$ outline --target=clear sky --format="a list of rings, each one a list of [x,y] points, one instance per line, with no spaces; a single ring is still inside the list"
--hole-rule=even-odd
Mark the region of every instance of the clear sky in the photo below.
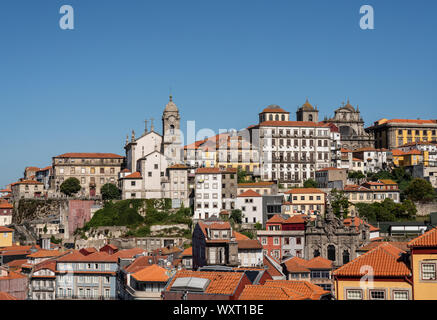
[[[307,0],[303,1],[281,0],[122,0],[62,0],[0,0],[0,114],[1,120],[0,187],[21,177],[25,166],[46,166],[51,164],[51,157],[67,152],[109,152],[124,154],[123,146],[126,136],[133,128],[139,135],[144,129],[144,119],[153,117],[159,130],[162,110],[167,102],[170,88],[184,120],[196,120],[196,128],[241,128],[255,123],[262,108],[270,104],[277,104],[294,114],[297,106],[303,104],[307,98],[320,109],[320,117],[328,116],[348,98],[353,105],[358,104],[367,125],[380,118],[437,118],[437,36],[437,2],[430,0],[401,1],[383,0]],[[62,30],[59,26],[59,8],[66,3],[75,9],[75,30]],[[361,30],[359,26],[361,5],[371,4],[375,11],[375,30]]]

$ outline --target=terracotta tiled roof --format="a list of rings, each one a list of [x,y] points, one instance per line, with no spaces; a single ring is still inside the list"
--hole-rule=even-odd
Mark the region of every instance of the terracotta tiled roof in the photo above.
[[[231,226],[229,222],[225,221],[199,221],[198,224],[202,231],[205,235],[207,234],[206,229],[219,230],[231,230]]]
[[[10,267],[21,267],[22,265],[27,263],[27,259],[17,259],[19,260],[14,260],[7,263],[6,265]]]
[[[347,185],[345,186],[344,186],[343,190],[346,191],[361,191],[365,192],[367,191],[371,191],[370,189],[362,186],[356,185]]]
[[[192,247],[188,247],[190,248],[186,248],[181,254],[181,257],[192,256]]]
[[[379,231],[380,229],[373,226],[368,223],[365,222],[361,219],[357,217],[353,217],[355,218],[345,218],[343,221],[343,222],[346,226],[350,226],[352,225],[358,228],[359,225],[362,224],[368,225],[371,228],[368,230],[373,231]],[[352,222],[353,220],[353,224]]]
[[[407,265],[400,260],[401,254],[405,252],[398,248],[387,243],[382,243],[372,250],[360,256],[336,270],[333,275],[338,276],[361,277],[365,274],[364,273],[361,268],[364,266],[369,266],[373,268],[373,275],[376,277],[404,277],[409,276],[411,272]]]
[[[318,286],[307,281],[297,280],[268,280],[265,282],[265,286],[273,287],[277,287],[290,289],[301,294],[305,296],[306,299],[316,300],[320,300],[322,296],[330,294],[330,292],[325,290]]]
[[[221,172],[220,168],[215,168],[203,167],[205,168],[200,168],[196,169],[196,174],[217,174],[221,173]]]
[[[165,247],[153,250],[153,253],[158,254],[160,254],[166,256],[172,254],[174,254],[182,252],[183,251],[179,248],[175,246],[174,246],[170,248]]]
[[[238,241],[239,240],[250,240],[250,238],[243,234],[238,232],[234,231],[234,235],[236,240]]]
[[[29,258],[39,258],[56,257],[62,255],[63,253],[57,250],[47,250],[43,249],[27,256]]]
[[[236,196],[239,197],[263,197],[258,193],[256,192],[251,189],[250,189]]]
[[[54,158],[90,158],[111,159],[121,159],[125,157],[116,154],[110,153],[66,153],[57,156]]]
[[[0,209],[13,209],[13,205],[7,202],[1,202],[0,205]]]
[[[272,287],[265,285],[246,285],[238,299],[239,300],[303,300],[307,298],[303,294],[299,293],[287,288],[277,287]]]
[[[141,173],[139,172],[135,172],[122,178],[123,179],[142,179]]]
[[[35,265],[34,272],[35,272],[39,270],[46,269],[52,270],[50,271],[56,272],[56,260],[54,259],[49,259]]]
[[[164,260],[168,257],[165,256],[151,255],[147,256],[141,256],[135,259],[131,264],[126,267],[125,266],[125,271],[129,273],[134,273],[146,267],[154,264],[158,264],[159,260]]]
[[[321,169],[315,171],[318,172],[329,171],[333,171],[344,170],[340,168],[331,167],[327,167],[329,168],[325,168]]]
[[[267,266],[267,271],[270,275],[272,277],[278,277],[283,276],[282,270],[278,261],[275,261],[275,259],[273,257],[269,256],[269,258],[276,262],[277,264],[277,266],[273,263],[265,256],[263,258],[263,263],[266,268]]]
[[[344,148],[341,148],[340,152],[341,151],[343,153],[347,153],[354,152],[352,150]]]
[[[0,227],[0,232],[12,232],[15,230],[1,226]]]
[[[254,240],[251,239],[247,240],[237,240],[238,245],[238,249],[259,249],[261,250],[263,248],[261,244],[258,240]]]
[[[44,184],[41,182],[39,182],[35,180],[24,180],[16,182],[10,185],[12,186],[26,184],[31,184],[40,185]]]
[[[167,168],[170,169],[188,169],[189,167],[183,164],[177,164],[173,165]]]
[[[275,127],[327,127],[327,125],[322,123],[318,123],[307,121],[264,121],[259,124],[259,126],[266,127],[272,126]]]
[[[20,279],[26,278],[28,277],[24,275],[17,272],[12,271],[8,270],[7,272],[8,272],[6,276],[0,276],[0,282],[1,280],[5,280]]]
[[[372,250],[383,243],[384,242],[372,242],[368,244],[360,247],[356,250],[366,252]],[[408,249],[408,242],[404,242],[390,241],[391,242],[386,242],[388,243],[400,249],[400,250],[407,251]]]
[[[120,258],[122,259],[131,258],[137,255],[143,254],[145,251],[144,249],[140,248],[130,248],[132,249],[128,249],[120,250],[115,253],[111,255],[111,257],[115,257],[116,259]]]
[[[166,291],[170,291],[172,286],[174,282],[177,278],[190,277],[194,277],[199,278],[208,279],[211,281],[205,290],[205,294],[210,294],[233,295],[236,290],[243,277],[246,277],[245,273],[239,272],[218,272],[200,271],[180,270],[175,274],[170,283],[167,287]]]
[[[285,192],[285,194],[304,194],[321,193],[325,193],[319,189],[315,188],[294,188]]]
[[[267,187],[275,184],[274,182],[268,181],[262,181],[258,182],[248,182],[238,183],[238,187],[244,188],[247,187]]]
[[[332,261],[319,256],[310,260],[306,260],[298,257],[294,257],[286,260],[284,263],[286,267],[288,272],[295,273],[310,272],[311,269],[327,269],[331,270],[333,267]]]
[[[412,240],[408,243],[408,247],[412,248],[421,247],[437,247],[437,228],[433,228],[416,238]]]
[[[290,113],[281,108],[276,108],[268,107],[264,109],[263,110],[261,113],[285,113],[289,114]]]
[[[311,269],[332,269],[333,267],[333,263],[332,261],[319,256],[307,261],[307,267]]]
[[[390,179],[382,179],[380,180],[383,184],[388,185],[396,185],[398,184],[394,181]]]
[[[19,299],[15,297],[6,292],[0,292],[0,300],[17,300]]]
[[[117,262],[118,260],[116,254],[110,255],[105,252],[96,252],[88,255],[84,255],[79,252],[80,251],[75,250],[70,253],[63,256],[56,260],[59,262],[74,262],[78,261],[87,262]]]
[[[401,123],[418,124],[437,124],[437,120],[429,120],[411,119],[390,119],[380,124],[389,123]]]
[[[167,270],[155,264],[150,266],[149,266],[142,269],[132,274],[132,277],[136,279],[137,281],[146,282],[167,282],[169,278],[168,273],[167,275]]]
[[[121,173],[128,173],[132,171],[128,169],[126,168],[122,170]]]

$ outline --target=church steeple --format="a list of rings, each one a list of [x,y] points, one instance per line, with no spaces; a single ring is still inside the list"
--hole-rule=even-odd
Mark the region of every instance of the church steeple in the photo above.
[[[169,94],[169,101],[166,105],[162,117],[163,139],[163,152],[169,160],[170,164],[180,162],[180,156],[179,152],[181,144],[180,123],[180,116],[178,108],[174,102],[172,94]]]

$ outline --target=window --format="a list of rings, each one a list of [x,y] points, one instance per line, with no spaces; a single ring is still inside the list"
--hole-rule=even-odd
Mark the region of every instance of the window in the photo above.
[[[395,290],[394,292],[393,290],[393,300],[409,300],[409,295],[408,291],[399,290]]]
[[[421,279],[424,280],[436,280],[436,264],[434,263],[422,263],[421,269],[422,273],[422,275]]]
[[[358,289],[356,290],[346,290],[346,299],[349,300],[361,300],[363,299],[362,294],[362,290]]]
[[[370,299],[373,300],[385,300],[385,291],[383,290],[370,290]]]
[[[332,261],[335,261],[336,259],[336,251],[334,246],[333,245],[329,245],[327,249],[328,255],[328,259]]]

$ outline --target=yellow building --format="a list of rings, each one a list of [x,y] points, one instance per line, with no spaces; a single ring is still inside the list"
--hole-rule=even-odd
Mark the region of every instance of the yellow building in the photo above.
[[[407,253],[385,241],[372,250],[360,256],[339,268],[333,273],[334,279],[334,289],[337,300],[412,300],[412,296],[413,286],[411,280],[412,273],[407,264],[400,258]]]
[[[380,119],[374,123],[374,125],[365,129],[367,133],[371,133],[374,135],[376,148],[385,148],[390,149],[398,147],[411,142],[426,141],[437,141],[437,120],[404,119]]]
[[[333,273],[336,297],[339,300],[437,300],[437,227],[408,242],[409,250],[405,251],[389,242],[383,242],[371,250],[339,268]]]
[[[312,215],[314,216],[318,214],[324,215],[325,211],[326,199],[326,193],[316,188],[294,188],[284,193],[284,197],[285,213],[292,215],[303,214]]]
[[[413,273],[413,292],[414,300],[437,300],[437,228],[435,228],[414,239],[408,243],[411,253],[411,266]]]
[[[411,150],[407,152],[398,149],[394,149],[392,150],[393,158],[393,164],[398,167],[409,166],[417,165],[418,164],[423,162],[424,161],[424,157],[423,153],[418,150]],[[428,152],[426,156],[428,157]]]
[[[0,247],[7,247],[12,246],[13,242],[13,234],[14,230],[12,229],[0,226]]]

